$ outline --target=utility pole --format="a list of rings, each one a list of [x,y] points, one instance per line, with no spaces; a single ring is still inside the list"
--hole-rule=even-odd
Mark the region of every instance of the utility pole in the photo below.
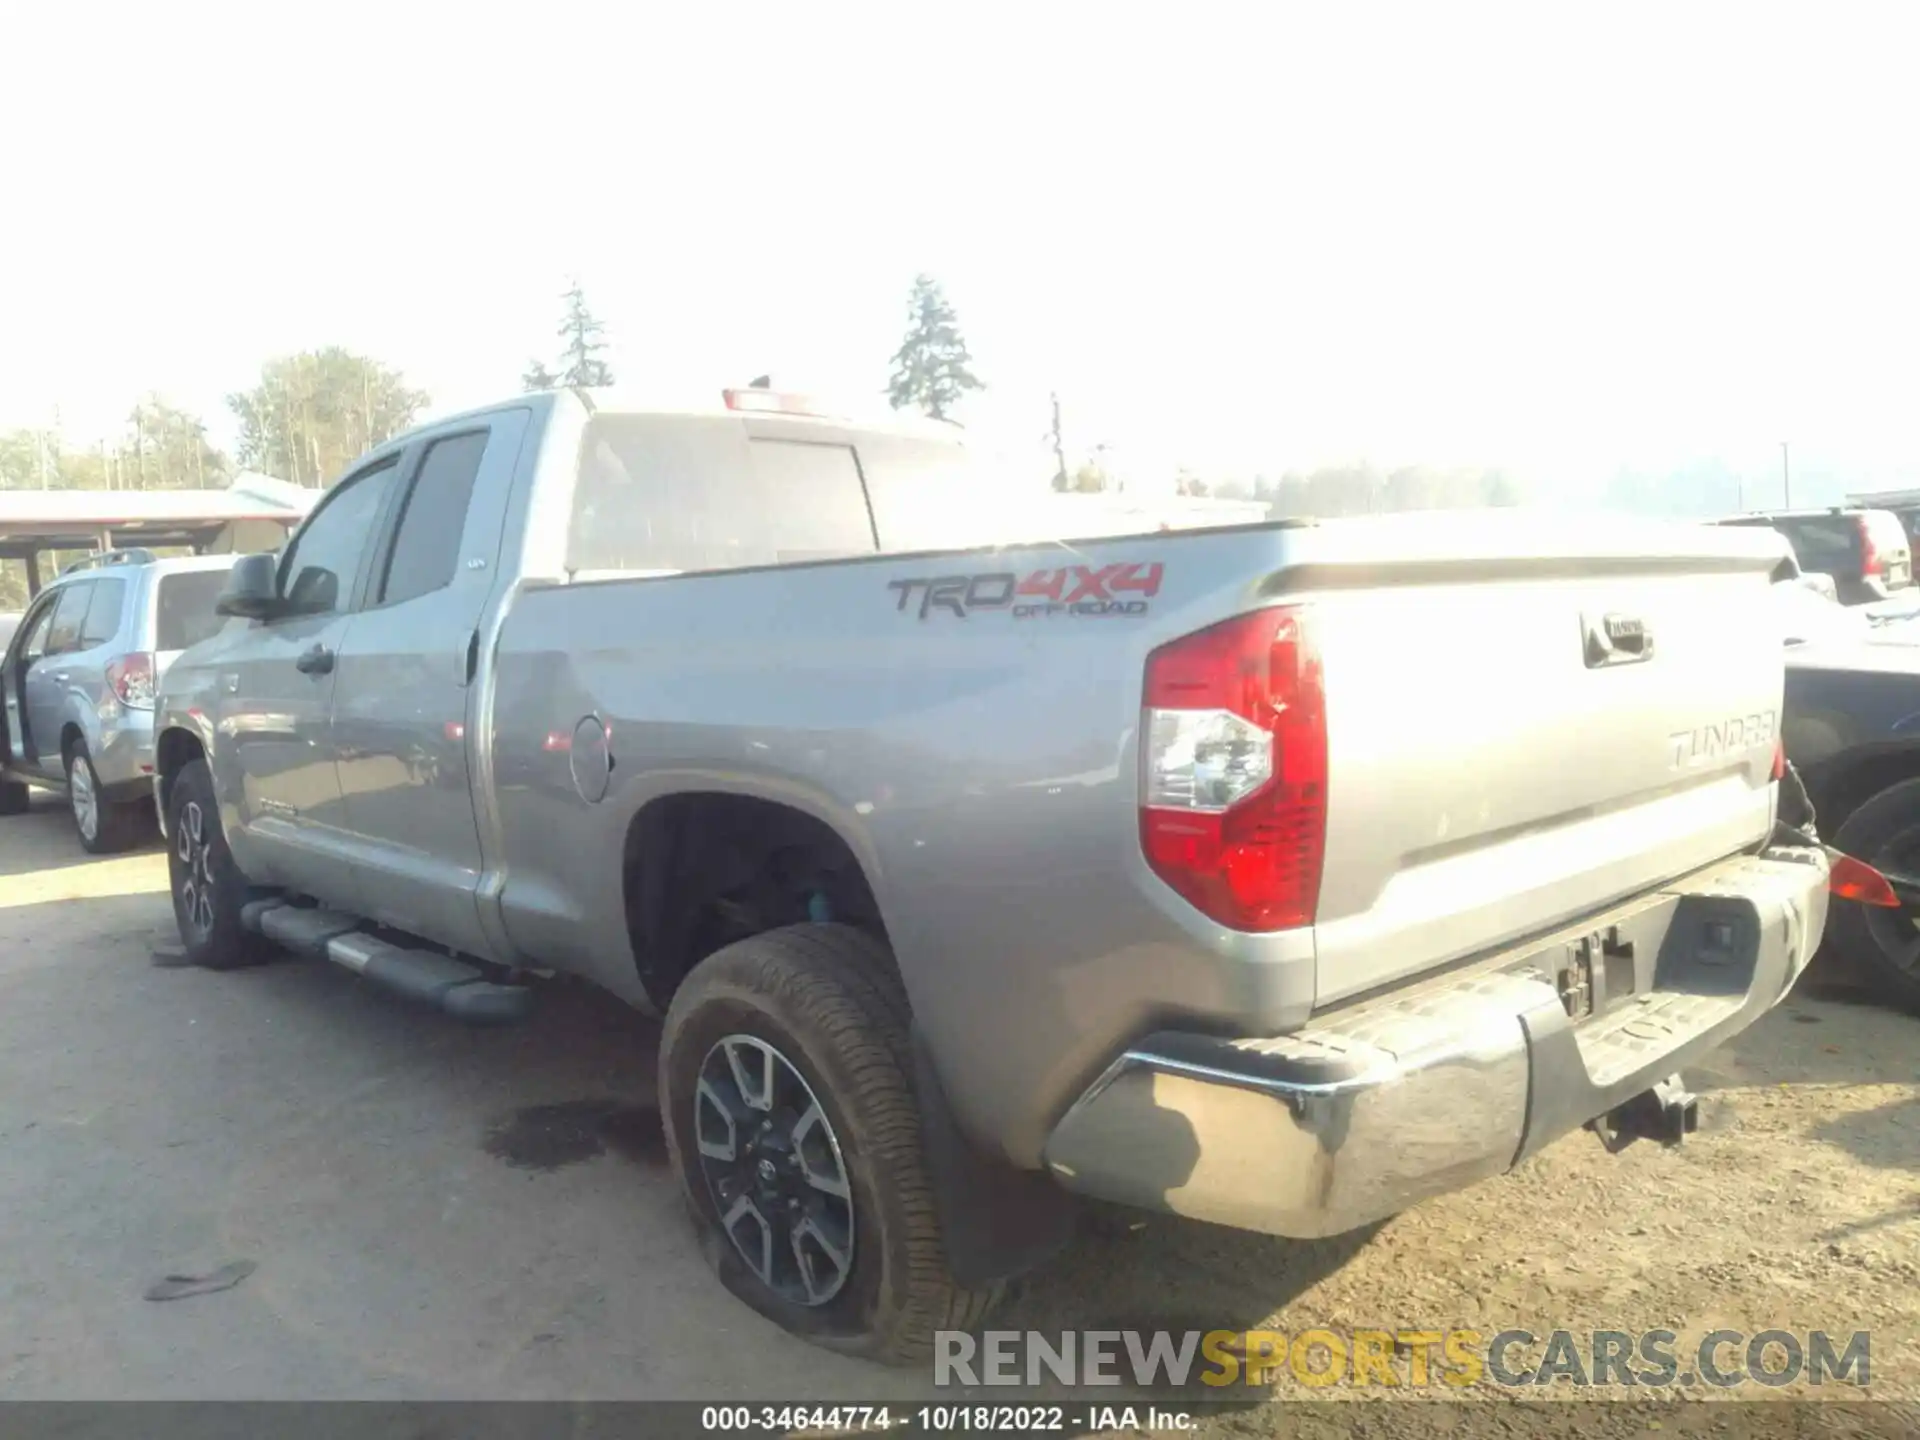
[[[1060,403],[1056,392],[1051,395],[1052,428],[1049,436],[1056,459],[1056,475],[1053,486],[1057,491],[1067,491],[1071,485],[1065,458]]]
[[[1789,454],[1788,442],[1782,440],[1781,445],[1783,465],[1783,508],[1791,509],[1791,500]]]

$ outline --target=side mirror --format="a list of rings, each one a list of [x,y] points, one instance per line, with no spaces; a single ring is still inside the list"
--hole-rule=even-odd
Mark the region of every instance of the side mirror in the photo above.
[[[217,615],[262,620],[273,618],[284,611],[277,589],[278,556],[271,554],[249,554],[238,559],[232,567],[225,585],[216,600],[214,608]]]

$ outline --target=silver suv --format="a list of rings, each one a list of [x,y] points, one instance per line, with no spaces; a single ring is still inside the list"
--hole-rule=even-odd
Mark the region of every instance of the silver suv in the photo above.
[[[97,554],[68,567],[25,611],[0,664],[5,716],[0,723],[0,816],[25,812],[30,784],[66,792],[82,847],[95,854],[125,849],[153,835],[154,701],[162,674],[179,652],[216,632],[223,623],[212,608],[234,559],[231,555],[166,559],[136,548]]]

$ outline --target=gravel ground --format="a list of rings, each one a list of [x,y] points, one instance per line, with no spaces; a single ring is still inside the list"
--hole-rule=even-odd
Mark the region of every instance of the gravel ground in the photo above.
[[[223,976],[154,966],[152,945],[172,938],[163,857],[154,850],[100,862],[81,855],[57,809],[0,822],[0,1394],[13,1398],[616,1398],[900,1400],[928,1394],[926,1378],[837,1359],[781,1335],[723,1295],[693,1251],[661,1155],[651,1090],[654,1026],[608,1002],[558,991],[525,1027],[478,1033],[403,1007],[330,966],[292,963]],[[1689,1077],[1705,1095],[1702,1133],[1677,1150],[1642,1143],[1611,1157],[1586,1133],[1562,1141],[1516,1172],[1349,1238],[1301,1245],[1160,1219],[1133,1233],[1089,1237],[1016,1296],[996,1327],[1270,1329],[1676,1330],[1681,1356],[1707,1330],[1872,1331],[1872,1397],[1920,1402],[1920,1021],[1875,1007],[1842,976],[1815,972],[1796,997]],[[1320,1404],[1285,1419],[1300,1434],[1535,1433],[1539,1414],[1509,1406]],[[1586,1434],[1726,1433],[1727,1408],[1681,1404],[1701,1386],[1645,1406],[1646,1391],[1552,1389],[1551,1396],[1614,1402],[1547,1407]],[[1842,1410],[1779,1406],[1738,1411],[1793,1422],[1804,1433],[1914,1433],[1912,1419]],[[235,1259],[259,1267],[231,1290],[160,1305],[141,1298],[166,1273],[200,1273]],[[1210,1419],[1222,1432],[1274,1433],[1275,1412],[1255,1408]],[[1381,1389],[1306,1391],[1290,1377],[1272,1393],[1359,1402],[1389,1398]],[[1831,1386],[1717,1391],[1710,1398],[1834,1396]]]

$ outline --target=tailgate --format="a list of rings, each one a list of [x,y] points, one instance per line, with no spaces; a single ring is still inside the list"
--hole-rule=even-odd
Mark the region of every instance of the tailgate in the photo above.
[[[1523,527],[1504,527],[1501,538],[1460,534],[1445,560],[1390,554],[1363,568],[1326,567],[1315,611],[1325,673],[1330,774],[1325,861],[1315,935],[1318,1004],[1570,921],[1765,839],[1773,814],[1772,772],[1783,683],[1783,648],[1763,609],[1769,600],[1767,543],[1738,530],[1674,525],[1567,536],[1525,547]]]

